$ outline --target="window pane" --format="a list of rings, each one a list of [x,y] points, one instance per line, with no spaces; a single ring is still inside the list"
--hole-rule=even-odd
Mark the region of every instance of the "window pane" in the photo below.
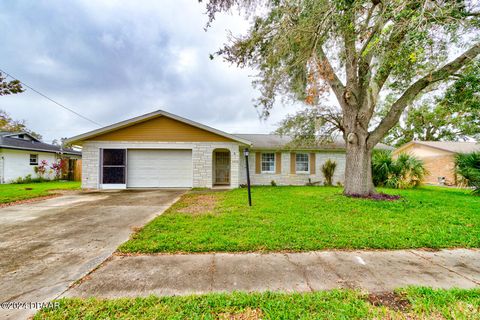
[[[103,170],[103,179],[102,183],[105,184],[124,184],[125,182],[125,167],[104,167]]]
[[[30,154],[30,164],[33,165],[37,165],[38,163],[38,155],[36,154]]]
[[[309,170],[309,158],[308,154],[296,154],[296,171],[299,172],[308,172]]]
[[[308,172],[308,164],[304,163],[297,163],[296,170],[296,171],[303,172]]]
[[[275,154],[273,153],[262,153],[262,162],[261,160],[262,171],[267,172],[273,172],[275,169]]]
[[[125,165],[126,153],[124,149],[104,149],[103,152],[103,165]]]

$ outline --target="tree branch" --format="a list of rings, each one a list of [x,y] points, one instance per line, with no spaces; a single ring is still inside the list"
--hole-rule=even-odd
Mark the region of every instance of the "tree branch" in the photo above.
[[[364,58],[364,54],[369,45],[373,39],[384,26],[385,22],[382,14],[378,14],[378,19],[375,24],[372,28],[372,30],[367,39],[364,43],[362,47],[359,52],[359,58],[362,59]],[[377,6],[376,4],[373,4],[368,14],[369,14],[370,17],[371,15]],[[369,23],[370,18],[367,19],[368,23]],[[368,29],[368,26],[366,26],[366,29]],[[383,5],[382,7],[381,11],[382,9],[383,11]]]
[[[340,104],[343,109],[343,96],[345,89],[345,87],[335,72],[328,58],[322,48],[319,46],[317,49],[318,55],[320,60],[322,60],[318,62],[321,63],[325,70],[327,74],[324,78],[332,89]]]
[[[395,101],[387,114],[376,128],[370,133],[368,140],[368,144],[372,147],[377,144],[398,121],[402,113],[408,104],[412,102],[417,95],[424,89],[431,84],[445,79],[460,69],[473,59],[480,54],[480,43],[477,43],[472,47],[454,60],[433,72],[423,77],[415,82]]]
[[[356,35],[354,19],[354,14],[353,10],[346,10],[345,16],[347,20],[348,24],[343,33],[343,37],[345,50],[346,78],[346,88],[352,88],[357,91],[357,83],[358,85],[357,76],[357,63],[356,40]]]

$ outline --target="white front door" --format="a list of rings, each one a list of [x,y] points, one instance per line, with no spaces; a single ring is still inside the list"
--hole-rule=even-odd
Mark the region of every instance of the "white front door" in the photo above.
[[[134,188],[153,188],[157,187],[174,188],[188,188],[193,186],[192,150],[158,149],[129,149],[127,153],[127,187]]]

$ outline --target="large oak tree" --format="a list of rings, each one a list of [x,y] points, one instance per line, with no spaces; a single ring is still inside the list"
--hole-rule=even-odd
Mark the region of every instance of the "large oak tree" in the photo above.
[[[330,92],[335,96],[341,116],[339,127],[347,144],[346,151],[345,194],[369,195],[375,192],[371,175],[371,155],[373,147],[382,140],[389,130],[397,124],[402,113],[409,104],[426,89],[459,73],[480,54],[480,41],[479,37],[480,13],[478,1],[473,0],[264,0],[205,0],[210,24],[218,13],[238,9],[250,18],[251,26],[247,34],[230,37],[228,43],[216,53],[240,67],[250,67],[259,71],[255,84],[261,93],[256,105],[262,108],[264,116],[268,116],[278,97],[299,99],[315,106],[325,101]],[[378,122],[374,116],[379,109],[387,110]],[[387,95],[394,98],[384,99]]]

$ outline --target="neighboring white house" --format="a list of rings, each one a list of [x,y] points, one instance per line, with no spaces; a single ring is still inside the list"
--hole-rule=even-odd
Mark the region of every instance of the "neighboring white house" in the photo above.
[[[62,157],[64,158],[81,159],[81,153],[73,150],[62,150],[59,146],[43,143],[29,134],[24,132],[19,132],[15,133],[9,132],[0,132],[0,183],[8,183],[15,179],[29,175],[36,177],[34,167],[37,166],[44,160],[50,165]],[[52,173],[47,174],[48,179],[53,177]]]
[[[248,134],[230,134],[178,116],[164,111],[160,110],[105,127],[68,139],[69,143],[82,146],[82,188],[102,189],[166,187],[179,188],[223,186],[233,188],[246,183],[246,167],[244,151],[247,147],[250,151],[249,164],[251,183],[255,185],[270,184],[273,179],[278,185],[303,185],[309,181],[322,183],[324,179],[320,168],[327,159],[337,161],[337,167],[334,178],[334,183],[343,183],[345,163],[345,142],[340,141],[307,147],[292,147],[289,138],[268,134],[254,135]]]

